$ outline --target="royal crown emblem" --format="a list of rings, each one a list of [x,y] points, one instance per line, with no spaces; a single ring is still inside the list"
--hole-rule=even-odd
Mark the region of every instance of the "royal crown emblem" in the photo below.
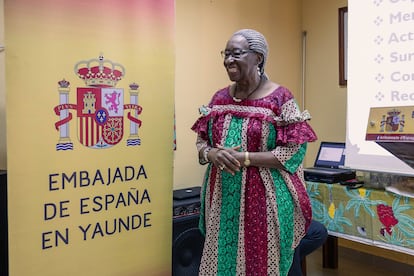
[[[121,80],[125,73],[125,69],[121,64],[115,63],[109,60],[105,60],[102,55],[97,59],[92,59],[78,62],[75,66],[74,70],[78,77],[84,81],[86,86],[101,87],[116,87],[117,82]]]
[[[59,116],[59,121],[55,122],[55,127],[59,132],[60,136],[55,150],[73,150],[73,144],[70,137],[70,123],[73,118],[71,110],[76,110],[77,126],[77,136],[80,143],[87,147],[100,149],[115,146],[123,140],[125,124],[124,123],[124,111],[129,110],[127,114],[130,125],[130,132],[126,142],[126,146],[137,146],[141,144],[141,140],[138,135],[138,131],[142,123],[138,117],[142,111],[142,107],[138,105],[139,86],[136,82],[129,84],[129,104],[124,104],[124,89],[116,87],[117,83],[125,76],[125,69],[121,64],[105,59],[102,55],[96,59],[84,60],[76,63],[74,69],[76,75],[85,83],[86,87],[76,87],[76,104],[69,104],[70,88],[70,82],[65,79],[58,81],[58,90],[60,102],[54,109],[56,115]]]

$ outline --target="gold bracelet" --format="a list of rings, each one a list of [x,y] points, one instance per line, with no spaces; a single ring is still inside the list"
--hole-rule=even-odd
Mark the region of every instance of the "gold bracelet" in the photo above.
[[[247,151],[246,150],[245,155],[244,166],[246,167],[250,166],[251,162],[249,158],[249,152]]]

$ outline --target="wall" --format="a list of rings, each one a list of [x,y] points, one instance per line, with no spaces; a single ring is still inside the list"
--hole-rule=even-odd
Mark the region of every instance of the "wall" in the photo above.
[[[175,93],[176,105],[177,149],[175,153],[174,172],[174,188],[181,188],[201,185],[203,175],[205,167],[198,164],[198,159],[195,144],[196,136],[190,129],[192,125],[199,115],[198,107],[207,103],[214,92],[230,83],[225,72],[220,52],[225,46],[232,33],[241,28],[252,28],[261,31],[266,37],[270,46],[268,63],[266,69],[267,73],[272,80],[290,88],[301,103],[301,0],[259,0],[255,1],[245,0],[198,0],[176,0],[176,76]]]
[[[347,6],[347,0],[337,0],[333,1],[321,0],[302,0],[302,28],[307,32],[306,47],[305,107],[309,110],[312,116],[311,124],[318,136],[319,140],[315,143],[311,143],[308,150],[305,161],[305,165],[311,165],[314,161],[319,145],[320,141],[345,141],[346,137],[346,111],[347,91],[346,87],[339,87],[338,36],[338,8]]]
[[[265,34],[270,45],[270,52],[267,72],[273,80],[290,88],[301,103],[301,30],[307,30],[306,51],[305,106],[310,112],[313,118],[311,122],[320,140],[344,141],[346,134],[345,124],[346,120],[346,88],[338,86],[338,53],[337,8],[348,5],[346,0],[327,1],[323,0],[259,0],[255,1],[243,0],[176,0],[176,111],[177,145],[174,164],[174,188],[200,186],[205,167],[198,165],[197,155],[195,147],[195,134],[189,129],[198,116],[197,108],[208,101],[213,92],[229,83],[219,53],[232,33],[238,29],[246,27],[256,28]],[[6,169],[6,160],[4,60],[5,52],[0,52],[0,169]],[[312,164],[319,142],[310,144],[305,161],[306,166]],[[4,0],[0,0],[0,45],[4,42],[4,21],[3,6]]]
[[[0,51],[0,169],[6,169],[6,107],[5,103],[6,99],[5,90],[5,51]],[[0,0],[0,45],[4,45],[4,0]]]

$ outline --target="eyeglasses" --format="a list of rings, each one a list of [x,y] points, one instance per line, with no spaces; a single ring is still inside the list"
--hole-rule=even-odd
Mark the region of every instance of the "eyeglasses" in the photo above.
[[[226,59],[230,57],[231,56],[235,59],[239,59],[244,55],[247,53],[254,52],[253,50],[247,49],[249,50],[238,49],[234,49],[232,50],[225,50],[221,51],[221,54],[224,59]]]

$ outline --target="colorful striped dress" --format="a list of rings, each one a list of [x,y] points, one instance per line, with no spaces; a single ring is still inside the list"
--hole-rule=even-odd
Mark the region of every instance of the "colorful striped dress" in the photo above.
[[[234,101],[229,92],[229,87],[219,90],[213,97],[209,105],[201,109],[202,115],[191,128],[198,134],[197,145],[198,149],[206,145],[214,146],[218,144],[228,147],[241,146],[240,151],[259,152],[271,151],[284,167],[284,170],[250,166],[233,175],[220,170],[209,162],[202,187],[201,198],[200,230],[206,236],[199,275],[264,275],[287,275],[292,262],[294,249],[304,235],[311,220],[311,206],[304,184],[302,163],[306,150],[307,142],[316,141],[316,135],[306,121],[311,118],[307,112],[301,113],[291,92],[281,85],[269,95],[261,99]]]

